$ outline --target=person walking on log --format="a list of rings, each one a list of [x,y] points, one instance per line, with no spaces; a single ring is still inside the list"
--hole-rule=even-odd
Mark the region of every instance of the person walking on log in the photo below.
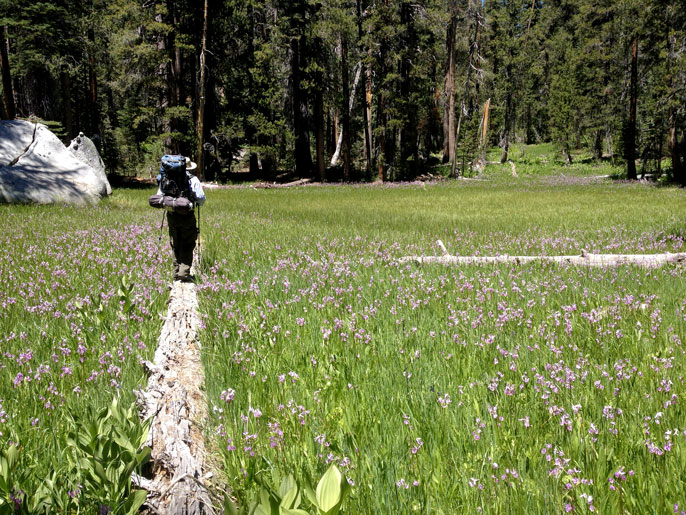
[[[192,282],[194,278],[191,274],[193,255],[198,235],[198,227],[195,217],[195,207],[201,206],[206,199],[202,186],[198,178],[190,172],[197,168],[196,164],[187,157],[175,155],[164,155],[161,160],[160,174],[158,176],[158,189],[157,194],[150,197],[149,203],[152,207],[165,209],[171,245],[173,252],[173,281]]]

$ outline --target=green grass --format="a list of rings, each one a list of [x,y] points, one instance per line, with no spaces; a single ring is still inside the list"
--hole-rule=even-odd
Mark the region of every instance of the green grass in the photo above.
[[[71,492],[83,490],[71,506],[99,510],[101,503],[116,508],[94,489],[89,489],[86,470],[78,465],[77,456],[67,443],[68,432],[82,429],[116,398],[127,407],[134,402],[133,388],[145,387],[146,377],[139,361],[152,358],[161,326],[167,292],[163,282],[170,274],[169,250],[158,244],[158,217],[146,206],[143,192],[116,191],[113,197],[93,207],[79,208],[64,206],[0,206],[3,229],[0,240],[3,251],[0,257],[0,349],[0,439],[2,453],[14,447],[19,448],[17,469],[10,473],[11,483],[0,482],[0,506],[11,497],[23,499],[21,510],[34,511],[41,493],[40,487],[53,471],[57,476],[54,492],[44,495],[52,501]],[[53,503],[46,511],[59,510]]]
[[[583,181],[586,171],[565,170],[575,181],[546,181],[525,177],[401,187],[313,187],[284,190],[217,190],[207,193],[201,302],[206,327],[202,337],[208,396],[213,415],[208,432],[229,485],[243,504],[256,497],[259,484],[275,469],[302,482],[318,478],[333,461],[355,485],[346,506],[349,513],[563,512],[568,505],[579,511],[668,511],[683,498],[684,435],[683,382],[685,283],[681,267],[592,269],[544,265],[481,267],[397,266],[396,258],[410,254],[440,254],[435,241],[440,238],[453,254],[543,254],[684,252],[686,198],[681,190],[623,183]],[[551,475],[556,459],[565,466]]]

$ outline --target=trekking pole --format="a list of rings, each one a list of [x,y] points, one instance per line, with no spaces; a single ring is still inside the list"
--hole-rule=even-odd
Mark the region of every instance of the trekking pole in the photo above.
[[[166,213],[164,209],[162,209],[162,218],[159,230],[160,231],[158,239],[157,248],[157,256],[155,257],[159,256],[160,252],[160,246],[162,235],[162,230],[163,228],[165,215]]]
[[[164,223],[164,220],[166,212],[163,208],[162,210],[162,217],[160,226],[159,230],[160,232],[158,239],[158,244],[160,243],[162,236],[162,231]]]

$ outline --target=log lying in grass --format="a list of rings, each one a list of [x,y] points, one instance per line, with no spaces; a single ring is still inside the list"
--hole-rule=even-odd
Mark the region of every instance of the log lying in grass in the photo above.
[[[206,401],[203,391],[204,375],[196,336],[200,321],[197,311],[196,285],[190,283],[174,282],[171,293],[167,317],[161,332],[153,364],[145,363],[150,373],[146,392],[137,392],[144,417],[153,417],[148,442],[151,448],[154,478],[140,483],[148,492],[146,503],[155,512],[171,514],[190,514],[213,513],[210,494],[203,484],[203,470],[205,451],[202,433],[198,426],[206,417]]]
[[[445,254],[441,256],[407,256],[399,258],[398,263],[413,262],[423,264],[461,265],[472,264],[498,264],[505,263],[524,264],[538,261],[542,262],[565,263],[570,265],[603,267],[625,265],[629,264],[647,267],[656,267],[671,263],[680,264],[686,263],[686,253],[646,254],[590,254],[584,251],[579,255],[541,256],[513,256],[509,255],[489,256],[456,256],[447,254],[444,245],[439,240],[438,245]]]
[[[268,183],[262,182],[251,185],[251,188],[256,189],[265,189],[282,188],[286,188],[305,185],[311,183],[313,179],[305,178],[301,179],[287,183]]]

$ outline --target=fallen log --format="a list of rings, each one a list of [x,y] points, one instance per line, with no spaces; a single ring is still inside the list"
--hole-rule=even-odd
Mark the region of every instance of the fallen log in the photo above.
[[[204,376],[197,339],[197,330],[200,324],[195,284],[177,281],[173,283],[166,320],[161,332],[153,363],[144,363],[150,374],[146,391],[137,393],[141,413],[144,418],[153,417],[147,443],[151,448],[151,457],[153,465],[153,479],[141,483],[148,492],[146,504],[155,513],[190,515],[204,513],[214,513],[210,492],[203,482],[212,475],[204,472],[205,450],[203,436],[199,426],[206,418],[206,400],[203,390]]]
[[[250,186],[254,189],[264,189],[281,188],[285,188],[304,185],[312,182],[312,178],[305,178],[301,179],[287,183],[258,183]]]
[[[656,267],[671,263],[676,264],[686,264],[686,253],[644,254],[590,254],[584,251],[579,255],[539,256],[513,256],[505,254],[496,256],[457,256],[447,254],[444,245],[438,240],[438,245],[445,254],[441,256],[406,256],[398,259],[399,263],[413,262],[421,264],[463,265],[474,264],[524,264],[538,261],[539,262],[565,263],[570,265],[603,267],[626,265],[636,265],[646,267]]]

